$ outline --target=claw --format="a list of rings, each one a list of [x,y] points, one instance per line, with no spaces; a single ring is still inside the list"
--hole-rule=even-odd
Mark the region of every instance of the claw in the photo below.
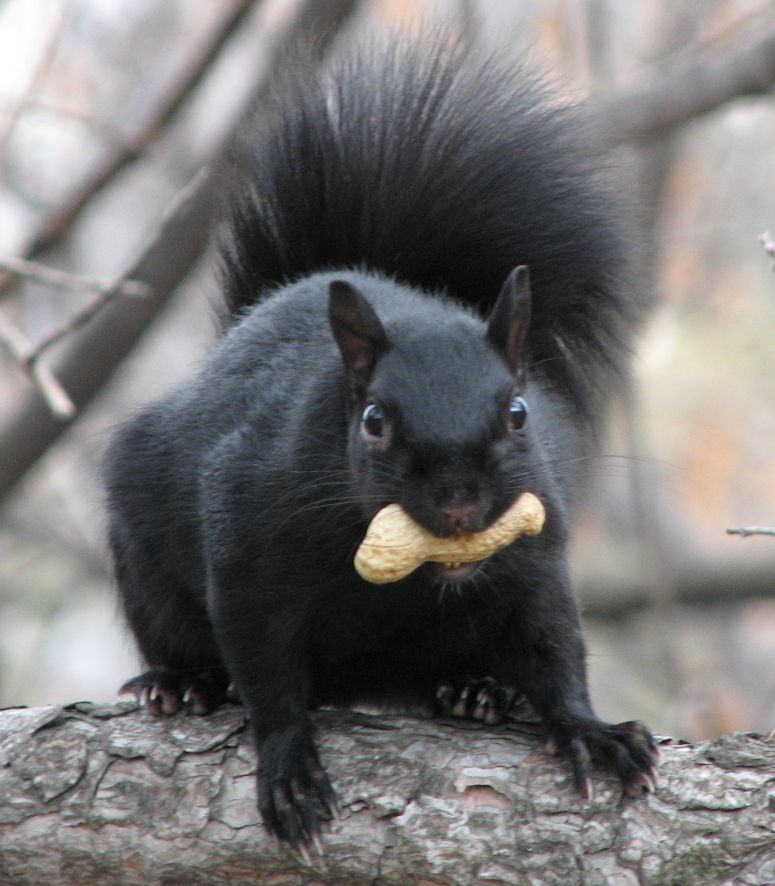
[[[643,771],[626,789],[626,793],[631,797],[636,799],[643,796],[644,793],[656,793],[656,778],[654,773]]]
[[[324,808],[328,811],[332,819],[341,821],[342,815],[341,807],[335,795],[331,797],[327,798],[324,804]]]
[[[501,722],[512,707],[517,694],[513,687],[499,684],[494,677],[486,676],[478,678],[466,676],[452,683],[446,682],[438,684],[435,695],[436,703],[442,715],[471,719],[491,725],[495,725]]]
[[[442,683],[437,687],[436,696],[437,701],[444,703],[448,702],[453,696],[454,692],[453,688],[450,684]]]
[[[294,848],[299,855],[303,861],[307,866],[312,867],[313,865],[313,860],[306,843],[298,843]]]
[[[486,711],[484,718],[484,722],[489,725],[496,725],[500,723],[501,719],[497,712],[490,709]]]
[[[467,702],[469,692],[468,687],[464,687],[459,696],[458,700],[452,708],[451,712],[454,716],[461,717],[465,717],[466,714]]]
[[[632,798],[642,797],[644,793],[655,793],[657,788],[656,762],[658,757],[653,751],[654,743],[652,736],[642,723],[635,721],[614,725],[599,722],[580,721],[577,725],[566,722],[559,724],[559,734],[546,739],[545,746],[548,753],[560,752],[569,758],[572,765],[575,785],[581,795],[591,801],[594,796],[590,775],[591,762],[593,758],[606,762],[618,775],[626,795]]]

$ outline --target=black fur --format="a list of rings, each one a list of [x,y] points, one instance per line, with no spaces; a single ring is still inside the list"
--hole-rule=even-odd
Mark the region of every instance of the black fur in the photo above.
[[[471,47],[438,44],[428,49],[402,45],[349,58],[318,80],[283,89],[269,122],[262,117],[222,241],[224,288],[235,319],[192,379],[134,417],[115,436],[106,459],[110,540],[125,612],[151,671],[126,685],[159,713],[174,711],[187,692],[197,711],[219,702],[232,680],[249,713],[259,754],[258,795],[264,822],[296,846],[312,840],[335,801],[315,748],[308,710],[322,704],[370,703],[431,708],[455,686],[493,687],[490,720],[521,690],[542,717],[553,743],[570,756],[579,788],[588,791],[590,753],[606,756],[630,793],[649,787],[655,747],[643,726],[602,724],[592,712],[586,686],[584,644],[564,560],[577,463],[600,416],[599,396],[620,369],[635,301],[623,291],[624,241],[620,224],[590,165],[571,114],[546,108],[534,83],[494,61],[482,62]],[[540,496],[548,515],[542,535],[519,540],[463,577],[429,564],[394,585],[370,586],[353,571],[352,559],[372,516],[394,501],[437,536],[485,528],[525,489]],[[516,394],[530,406],[524,429],[509,411]],[[361,414],[370,402],[379,410],[365,426]]]
[[[633,292],[622,293],[628,243],[625,226],[610,197],[611,182],[604,183],[595,143],[575,109],[550,107],[534,75],[501,58],[485,57],[465,41],[417,46],[400,40],[384,51],[367,49],[338,61],[323,79],[309,75],[276,93],[273,112],[259,119],[248,140],[243,179],[228,208],[230,219],[223,247],[225,295],[233,313],[256,303],[275,287],[316,271],[346,267],[372,268],[425,291],[442,291],[486,313],[508,273],[519,264],[529,265],[535,296],[530,358],[576,407],[592,416],[592,394],[622,362],[631,323],[640,310]]]

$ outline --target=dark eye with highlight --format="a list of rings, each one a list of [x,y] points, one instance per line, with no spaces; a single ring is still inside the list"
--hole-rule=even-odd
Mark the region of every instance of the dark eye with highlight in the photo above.
[[[512,399],[509,408],[509,428],[512,430],[518,430],[523,429],[527,421],[528,413],[527,403],[522,396],[518,395]]]
[[[361,435],[366,442],[374,444],[380,444],[384,443],[388,435],[389,429],[389,425],[380,407],[375,403],[368,403],[364,409],[362,414],[360,427],[361,431]]]

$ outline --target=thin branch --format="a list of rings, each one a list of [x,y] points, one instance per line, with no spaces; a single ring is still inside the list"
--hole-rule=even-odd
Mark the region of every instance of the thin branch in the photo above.
[[[739,535],[743,537],[746,537],[754,535],[775,536],[775,528],[761,527],[740,527],[738,528],[728,528],[725,532],[729,535]]]
[[[53,346],[86,325],[114,299],[118,296],[129,295],[124,287],[136,286],[139,291],[130,293],[134,296],[140,295],[149,296],[151,291],[149,287],[143,284],[138,284],[133,281],[117,281],[115,285],[108,285],[103,289],[98,291],[98,295],[82,309],[58,326],[37,342],[33,350],[29,355],[28,362],[32,365],[36,365],[41,356]]]
[[[34,345],[6,317],[0,316],[0,343],[41,392],[55,416],[65,421],[75,414],[75,405],[50,370],[40,362],[43,355],[55,344],[84,326],[113,299],[120,296],[145,297],[150,295],[150,287],[137,281],[120,279],[111,280],[72,274],[37,263],[18,258],[0,259],[0,268],[55,288],[64,288],[74,291],[96,293],[96,297],[66,321],[52,330]]]
[[[50,410],[57,419],[64,421],[73,417],[76,411],[75,405],[62,386],[47,366],[34,359],[30,359],[36,350],[21,332],[0,312],[0,344],[17,364],[28,376],[43,397]]]
[[[118,296],[149,297],[152,293],[151,287],[140,281],[121,278],[111,280],[71,274],[33,262],[16,258],[0,260],[0,267],[17,274],[41,281],[47,285],[97,293],[97,297],[34,345],[6,318],[0,315],[0,343],[36,386],[57,418],[64,420],[72,418],[77,411],[75,405],[53,373],[40,362],[43,354],[54,345],[84,327]],[[189,201],[205,188],[210,175],[208,169],[202,169],[194,177],[173,199],[163,212],[155,233],[150,239],[134,267],[142,266],[143,258],[155,251],[167,225],[175,220],[177,215],[184,212]]]
[[[53,368],[79,409],[83,408],[99,391],[151,321],[156,316],[200,256],[206,243],[211,213],[217,192],[214,175],[208,179],[195,178],[183,206],[174,208],[173,217],[163,220],[162,227],[152,246],[133,265],[125,277],[147,282],[153,290],[152,297],[140,300],[115,299],[58,354]],[[246,112],[264,92],[270,75],[288,55],[288,46],[312,42],[321,56],[328,50],[335,35],[359,5],[359,0],[339,0],[320,3],[316,0],[302,5],[299,12],[275,34],[254,66],[252,93],[219,132],[213,165],[217,170]],[[13,411],[6,409],[0,429],[0,497],[6,494],[59,436],[66,426],[52,418],[50,410],[39,390],[33,389]],[[191,172],[202,166],[201,161]]]
[[[724,58],[705,60],[695,59],[658,78],[651,77],[647,85],[621,91],[609,99],[597,101],[595,109],[605,122],[612,142],[641,141],[664,135],[668,131],[714,109],[735,98],[769,93],[775,83],[775,32],[771,32]]]
[[[17,257],[0,258],[0,269],[9,271],[15,275],[31,279],[53,288],[61,288],[73,291],[99,293],[114,292],[125,296],[142,297],[149,294],[149,286],[138,281],[121,279],[116,280],[73,274],[36,262]]]
[[[61,38],[69,6],[71,0],[60,0],[60,4],[56,11],[55,18],[39,55],[39,60],[23,94],[15,101],[14,106],[7,117],[5,125],[0,135],[0,164],[2,164],[7,147],[20,117],[34,93],[45,79],[53,61],[56,48]]]
[[[57,342],[86,326],[97,314],[103,313],[109,302],[115,303],[116,284],[109,281],[97,298],[64,324],[53,331],[34,347],[6,317],[0,314],[0,343],[31,380],[54,416],[61,422],[70,419],[77,413],[77,406],[50,369],[40,361],[41,354]],[[178,193],[165,210],[155,232],[149,239],[141,254],[133,264],[131,277],[142,276],[148,262],[155,262],[158,253],[165,243],[168,229],[190,215],[189,204],[193,201],[202,202],[202,195],[210,192],[207,171],[200,170],[188,184]],[[95,278],[72,278],[68,275],[34,263],[22,262],[27,276],[47,277],[50,284],[55,277],[58,286],[67,278],[93,283]],[[152,295],[152,287],[133,279],[128,281],[132,295]]]
[[[26,109],[30,109],[60,118],[74,120],[97,132],[106,142],[114,146],[120,146],[124,144],[124,133],[120,126],[112,121],[99,118],[88,112],[33,96],[26,99],[24,103]],[[0,110],[0,115],[4,116],[7,120],[15,111]],[[0,94],[0,100],[7,101],[7,96]]]
[[[199,84],[215,58],[257,0],[230,0],[227,11],[216,27],[208,34],[194,56],[168,87],[161,98],[134,132],[125,137],[122,143],[95,167],[64,204],[58,207],[50,214],[25,251],[25,257],[36,256],[49,249],[62,239],[74,221],[91,199],[144,151],[177,113],[187,98]],[[0,283],[0,291],[7,289],[16,279],[9,273]]]
[[[663,65],[672,66],[698,57],[702,54],[717,51],[726,51],[732,42],[741,39],[743,34],[766,31],[768,26],[772,22],[773,0],[764,0],[758,6],[744,10],[729,10],[727,15],[710,25],[707,20],[702,22],[702,36],[673,49],[659,60]],[[644,75],[649,75],[644,71]]]

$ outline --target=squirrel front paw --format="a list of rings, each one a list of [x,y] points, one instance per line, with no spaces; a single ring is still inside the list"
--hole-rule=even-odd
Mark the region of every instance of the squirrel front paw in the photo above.
[[[574,782],[578,791],[587,799],[592,799],[591,760],[604,762],[617,773],[625,793],[630,797],[635,798],[656,790],[657,779],[656,770],[660,755],[655,741],[649,730],[640,721],[630,721],[617,724],[609,724],[602,721],[580,721],[551,728],[547,748],[551,753],[559,753],[569,758],[572,766]]]
[[[268,734],[258,743],[258,807],[266,829],[279,839],[287,842],[309,862],[309,844],[321,852],[320,833],[322,823],[336,816],[338,812],[335,793],[321,764],[312,738],[291,729]]]

